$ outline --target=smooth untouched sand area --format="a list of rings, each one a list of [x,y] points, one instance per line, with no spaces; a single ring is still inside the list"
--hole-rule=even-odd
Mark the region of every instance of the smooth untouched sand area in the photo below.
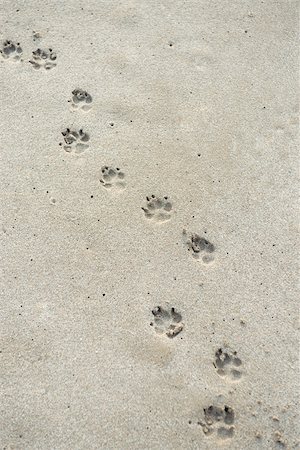
[[[297,432],[298,370],[297,244],[297,215],[298,49],[298,1],[133,0],[0,1],[1,196],[1,402],[0,441],[2,450],[67,450],[104,449],[108,450],[265,449],[299,449]]]

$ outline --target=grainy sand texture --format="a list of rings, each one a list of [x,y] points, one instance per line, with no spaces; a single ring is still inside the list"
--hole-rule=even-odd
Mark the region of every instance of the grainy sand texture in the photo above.
[[[1,396],[0,441],[2,450],[200,450],[297,449],[298,355],[298,312],[296,287],[298,275],[297,208],[298,184],[298,2],[291,0],[68,0],[0,0],[1,295]]]

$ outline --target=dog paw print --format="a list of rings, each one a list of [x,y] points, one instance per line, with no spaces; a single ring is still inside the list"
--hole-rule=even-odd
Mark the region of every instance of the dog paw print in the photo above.
[[[90,138],[88,134],[89,133],[84,132],[83,129],[78,130],[78,131],[67,128],[67,129],[62,132],[62,134],[64,138],[64,143],[63,143],[58,144],[63,147],[66,152],[79,154],[84,152],[85,150],[89,148],[89,142]]]
[[[172,204],[169,200],[167,196],[161,198],[154,196],[156,195],[152,195],[146,198],[146,207],[142,207],[146,218],[155,222],[165,222],[170,220],[172,212]]]
[[[183,329],[182,317],[180,313],[175,311],[173,307],[168,310],[158,306],[151,311],[154,317],[154,321],[149,324],[153,326],[156,333],[161,335],[165,335],[169,338],[173,338],[179,334]]]
[[[226,348],[220,348],[216,351],[215,356],[214,366],[219,376],[223,378],[227,379],[231,381],[237,381],[241,379],[242,375],[241,367],[242,363],[241,359],[237,356],[237,352],[225,347]]]
[[[207,437],[215,433],[219,439],[224,440],[229,439],[233,437],[235,432],[234,421],[234,411],[231,407],[226,405],[222,406],[217,406],[211,405],[203,410],[204,414],[204,418],[197,423],[202,427],[203,432]]]
[[[81,89],[76,89],[72,91],[72,99],[68,101],[71,103],[71,109],[76,110],[81,110],[86,112],[90,110],[92,107],[92,96],[85,91]]]
[[[20,43],[15,43],[11,40],[7,40],[3,42],[2,47],[0,50],[0,54],[1,53],[3,58],[15,62],[20,61],[21,58],[23,53]]]
[[[125,177],[124,171],[123,173],[119,167],[115,168],[107,166],[103,166],[101,169],[101,175],[100,182],[103,187],[107,189],[111,189],[120,191],[125,189],[126,185],[125,180],[124,181]]]
[[[202,259],[201,260],[204,264],[208,264],[214,262],[214,253],[215,249],[214,245],[205,238],[201,237],[195,233],[187,233],[186,230],[183,230],[183,235],[184,241],[188,249],[191,253],[194,258],[198,260]]]
[[[43,68],[46,70],[50,70],[56,66],[56,62],[57,56],[55,52],[50,48],[46,50],[45,50],[38,48],[38,49],[32,52],[32,58],[29,62],[32,64],[33,68],[37,70],[41,68]]]

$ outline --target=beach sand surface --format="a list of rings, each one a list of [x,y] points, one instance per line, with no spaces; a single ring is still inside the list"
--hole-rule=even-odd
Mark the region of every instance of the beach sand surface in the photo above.
[[[297,430],[298,375],[297,238],[298,157],[297,152],[298,112],[298,3],[294,1],[137,0],[1,1],[0,35],[1,275],[1,400],[0,441],[2,450],[134,450],[299,449]]]

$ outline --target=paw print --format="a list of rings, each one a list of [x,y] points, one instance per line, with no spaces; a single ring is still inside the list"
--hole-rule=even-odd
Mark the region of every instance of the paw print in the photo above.
[[[186,230],[183,230],[183,237],[188,249],[192,254],[195,259],[201,259],[204,264],[208,264],[214,261],[214,257],[213,252],[214,254],[215,249],[214,245],[204,238],[199,236],[198,234],[194,233],[187,234]]]
[[[81,110],[86,112],[90,110],[92,107],[91,102],[92,104],[92,96],[85,91],[81,89],[76,89],[72,91],[72,99],[68,101],[71,102],[71,108],[75,110],[77,109],[81,109]]]
[[[160,198],[153,195],[149,196],[151,197],[146,197],[147,202],[146,207],[142,207],[146,218],[154,221],[155,222],[165,222],[170,220],[171,216],[172,208],[172,204],[169,200],[167,196]]]
[[[101,175],[100,182],[104,188],[108,189],[123,190],[125,189],[126,185],[125,180],[124,182],[125,174],[119,169],[121,168],[115,168],[107,166],[103,166],[101,169]]]
[[[231,407],[226,405],[222,406],[217,406],[211,405],[204,409],[204,419],[199,421],[198,424],[201,425],[203,432],[206,436],[209,436],[216,432],[218,438],[222,440],[231,439],[234,435],[235,430],[234,423],[234,411]]]
[[[80,129],[79,131],[67,129],[62,132],[62,134],[64,138],[64,143],[60,143],[59,145],[63,147],[66,152],[70,153],[72,152],[78,154],[82,153],[87,149],[89,148],[89,142],[90,138],[88,134],[83,131],[83,129]]]
[[[220,348],[216,351],[215,356],[215,360],[214,365],[216,369],[219,376],[227,379],[231,381],[238,381],[242,376],[242,372],[240,369],[242,363],[241,359],[237,357],[237,352],[225,347],[224,349]]]
[[[0,50],[0,54],[1,53],[3,58],[15,62],[19,61],[21,59],[23,52],[20,43],[15,43],[11,40],[7,40],[3,42],[2,47]]]
[[[44,50],[39,48],[38,49],[32,52],[32,57],[33,59],[29,61],[35,69],[39,70],[37,69],[43,68],[47,70],[49,70],[55,67],[56,66],[56,62],[55,62],[57,58],[56,54],[50,47],[48,50]]]
[[[151,311],[154,316],[154,322],[151,322],[150,325],[153,326],[157,334],[163,334],[170,338],[173,338],[179,334],[183,329],[182,317],[180,313],[176,312],[173,307],[168,310],[158,306]]]

